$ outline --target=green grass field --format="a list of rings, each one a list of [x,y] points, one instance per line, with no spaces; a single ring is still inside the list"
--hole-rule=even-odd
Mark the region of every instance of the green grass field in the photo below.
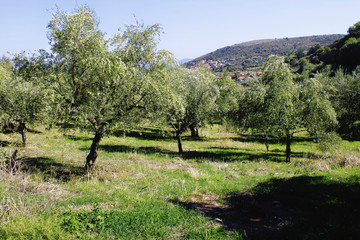
[[[29,132],[27,148],[20,147],[21,140],[19,134],[0,134],[1,147],[0,196],[0,239],[7,239],[360,239],[359,205],[360,201],[360,141],[344,141],[337,150],[326,152],[319,151],[317,144],[305,135],[296,136],[292,146],[293,156],[291,163],[284,163],[285,143],[270,138],[270,151],[266,151],[264,142],[261,137],[233,134],[218,125],[200,130],[202,138],[194,142],[185,134],[183,145],[185,153],[181,155],[177,154],[177,142],[170,133],[148,129],[126,133],[126,138],[122,132],[106,137],[101,141],[95,169],[87,173],[83,169],[93,135],[79,132],[62,133],[55,130],[39,130]],[[16,149],[20,152],[17,156],[18,168],[15,172],[6,171],[6,160]]]

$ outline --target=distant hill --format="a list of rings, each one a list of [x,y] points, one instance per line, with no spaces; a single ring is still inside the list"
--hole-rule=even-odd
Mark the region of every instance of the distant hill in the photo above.
[[[184,59],[182,59],[178,61],[179,63],[180,64],[184,64],[192,60],[193,59],[186,58]]]
[[[249,70],[259,68],[266,59],[269,56],[274,54],[283,56],[290,51],[302,51],[306,52],[311,48],[317,46],[327,46],[345,35],[334,34],[332,35],[325,35],[301,37],[291,38],[258,40],[246,42],[225,47],[212,52],[188,62],[185,65],[189,67],[202,63],[207,64],[216,71],[223,71],[225,68],[230,71],[245,70]]]

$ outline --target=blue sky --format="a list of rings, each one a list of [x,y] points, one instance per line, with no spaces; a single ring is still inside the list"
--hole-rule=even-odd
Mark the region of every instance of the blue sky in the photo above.
[[[65,0],[0,0],[0,56],[10,53],[18,53],[23,50],[28,51],[34,51],[42,48],[48,50],[47,25],[51,17],[51,11],[57,4],[62,10],[71,11],[78,6],[86,4],[95,11],[100,21],[100,29],[110,37],[126,24],[131,24],[135,22],[134,16],[148,25],[159,23],[163,26],[164,33],[158,48],[170,50],[178,59],[198,57],[222,47],[252,40],[303,36],[340,33],[344,34],[349,27],[360,20],[360,0],[304,0],[300,1],[270,0],[165,0]]]

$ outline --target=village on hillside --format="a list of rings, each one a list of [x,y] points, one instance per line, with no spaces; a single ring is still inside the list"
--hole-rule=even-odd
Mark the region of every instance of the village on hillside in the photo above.
[[[196,63],[192,63],[191,67],[189,68],[194,68],[198,66],[202,66],[206,68],[212,69],[214,72],[218,68],[224,68],[232,66],[239,59],[224,59],[218,58],[215,60],[211,59],[201,60],[202,61]],[[260,75],[262,72],[258,70],[236,70],[238,71],[230,72],[228,76],[235,80],[240,82],[246,79],[247,77],[256,76]],[[251,58],[254,60],[262,60],[262,56],[255,56]]]

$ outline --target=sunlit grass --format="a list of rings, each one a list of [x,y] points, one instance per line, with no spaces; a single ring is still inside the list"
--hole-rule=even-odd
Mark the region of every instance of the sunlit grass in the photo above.
[[[293,156],[291,164],[284,162],[285,143],[276,139],[270,139],[270,151],[266,151],[263,139],[257,136],[245,136],[229,132],[218,126],[201,129],[201,140],[193,140],[185,134],[184,141],[184,154],[177,154],[177,142],[170,133],[157,135],[149,129],[130,133],[126,137],[109,135],[100,142],[99,153],[95,169],[88,173],[83,170],[85,159],[92,140],[91,134],[81,132],[61,133],[54,129],[29,133],[27,148],[20,147],[21,139],[17,134],[0,134],[0,140],[10,144],[1,150],[5,155],[18,149],[18,159],[24,160],[23,171],[8,173],[2,168],[0,177],[1,209],[1,219],[0,236],[7,238],[31,239],[44,238],[50,234],[67,239],[77,237],[80,230],[69,232],[60,223],[64,212],[70,211],[70,216],[76,218],[76,212],[91,211],[96,204],[102,206],[103,216],[111,215],[119,221],[134,221],[115,228],[116,223],[105,221],[102,228],[97,228],[87,233],[81,233],[81,238],[126,238],[121,232],[133,232],[128,238],[208,238],[218,239],[229,238],[236,239],[244,235],[241,229],[227,229],[210,216],[204,216],[176,203],[209,198],[220,205],[225,203],[228,196],[235,193],[252,191],[260,184],[269,182],[275,179],[287,179],[300,176],[322,176],[335,181],[349,181],[350,177],[359,173],[359,142],[343,141],[342,147],[334,153],[323,153],[318,150],[317,143],[304,136],[296,136],[292,146]],[[51,222],[42,231],[35,226]],[[163,221],[147,221],[155,216],[159,216]],[[14,223],[24,227],[23,231],[13,227]],[[29,225],[29,221],[34,221],[33,227]],[[146,223],[142,229],[141,222]],[[165,212],[171,211],[171,216]]]

